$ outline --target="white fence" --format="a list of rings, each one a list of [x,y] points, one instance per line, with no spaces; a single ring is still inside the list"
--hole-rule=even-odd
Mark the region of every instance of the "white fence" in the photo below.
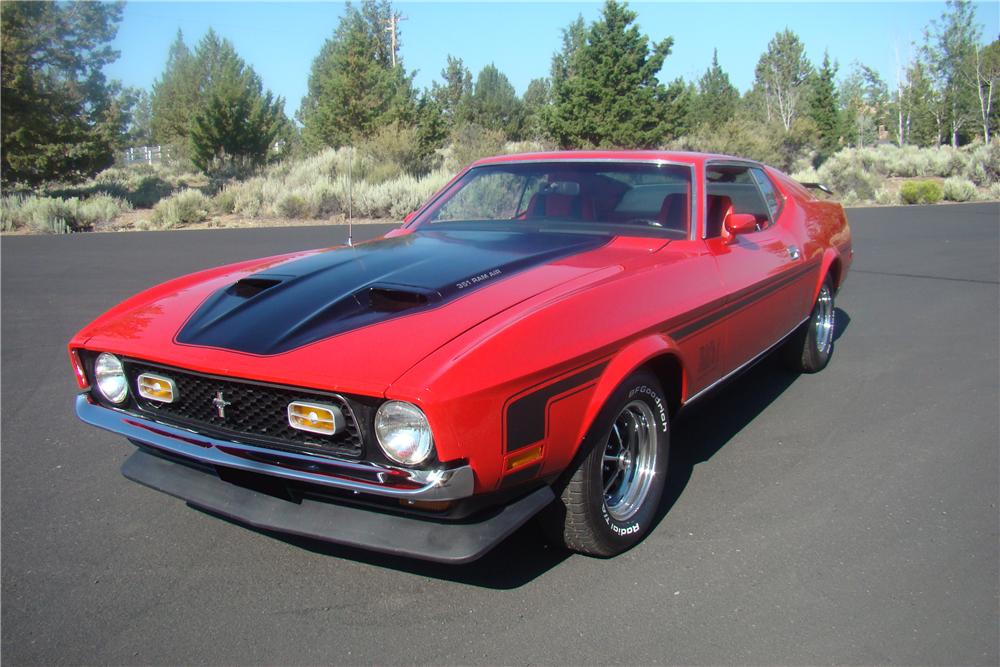
[[[123,157],[126,166],[141,162],[152,165],[158,163],[162,160],[169,159],[170,155],[170,146],[144,146],[142,147],[129,148],[125,151]]]

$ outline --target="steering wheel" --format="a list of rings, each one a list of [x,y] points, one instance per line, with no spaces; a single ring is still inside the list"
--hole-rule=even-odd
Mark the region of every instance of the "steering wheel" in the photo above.
[[[640,225],[656,227],[664,227],[661,223],[655,220],[647,218],[635,218],[630,220],[625,224],[636,225]]]

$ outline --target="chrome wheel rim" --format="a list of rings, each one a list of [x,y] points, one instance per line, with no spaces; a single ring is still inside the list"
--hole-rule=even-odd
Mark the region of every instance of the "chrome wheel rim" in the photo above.
[[[816,311],[813,323],[817,350],[822,354],[827,354],[830,350],[833,342],[834,322],[835,318],[832,294],[828,285],[824,284],[821,288],[816,305]]]
[[[602,478],[605,507],[610,517],[618,521],[626,521],[639,512],[649,492],[655,474],[658,439],[657,424],[652,410],[645,402],[636,400],[626,405],[615,419],[605,447],[602,465]]]

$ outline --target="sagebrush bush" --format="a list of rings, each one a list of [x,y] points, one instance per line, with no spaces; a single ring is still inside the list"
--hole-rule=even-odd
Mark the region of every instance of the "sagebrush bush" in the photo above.
[[[44,190],[44,194],[54,198],[65,199],[74,198],[85,198],[98,195],[107,195],[125,201],[133,207],[150,207],[177,189],[178,185],[176,180],[172,183],[165,179],[156,166],[145,164],[137,164],[124,168],[111,168],[100,173],[85,183],[71,186],[53,185]]]
[[[881,187],[876,189],[874,199],[875,202],[880,205],[892,205],[898,203],[898,196],[888,189],[889,188]]]
[[[180,225],[201,222],[207,218],[210,208],[210,201],[201,191],[193,189],[187,189],[173,195],[159,202],[153,209],[151,217],[151,222],[161,229],[168,229]]]
[[[235,180],[239,181],[244,180],[258,173],[258,168],[254,161],[248,156],[231,156],[223,152],[210,160],[206,166],[205,173],[209,180],[209,193],[214,194],[223,189],[227,183]]]
[[[446,170],[456,173],[477,160],[487,157],[504,154],[506,145],[506,136],[503,131],[486,129],[476,124],[466,123],[453,132],[451,145],[444,151],[444,166]]]
[[[105,194],[101,194],[84,200],[74,197],[63,199],[48,197],[27,196],[18,194],[4,197],[2,210],[3,230],[8,231],[26,227],[40,233],[61,233],[65,231],[83,231],[99,226],[106,226],[124,211],[131,211],[133,207],[127,202]]]
[[[421,144],[418,128],[401,126],[398,121],[382,128],[375,135],[357,145],[357,154],[363,159],[358,161],[367,168],[360,172],[360,176],[370,183],[378,183],[393,179],[405,174],[416,177],[426,176],[435,166],[436,155]]]
[[[945,180],[943,184],[943,192],[944,198],[950,201],[961,202],[966,202],[975,199],[977,195],[976,187],[974,183],[961,177],[955,176]]]
[[[876,189],[880,184],[880,179],[868,171],[864,165],[865,155],[857,153],[846,156],[837,153],[823,163],[818,172],[819,181],[832,188],[842,198],[853,192],[857,201],[872,200],[875,196]]]
[[[309,208],[304,198],[298,194],[294,193],[283,194],[274,204],[273,209],[276,216],[284,218],[299,218],[306,217],[309,212]]]

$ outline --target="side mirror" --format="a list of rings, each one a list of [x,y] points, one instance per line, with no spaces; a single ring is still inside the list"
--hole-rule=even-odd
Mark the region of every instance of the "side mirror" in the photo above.
[[[735,239],[736,235],[754,232],[759,230],[757,219],[756,215],[741,213],[732,213],[725,218],[724,225],[726,230],[730,235],[731,239]]]
[[[410,222],[414,217],[417,211],[413,211],[405,216],[403,220],[404,224]]]

